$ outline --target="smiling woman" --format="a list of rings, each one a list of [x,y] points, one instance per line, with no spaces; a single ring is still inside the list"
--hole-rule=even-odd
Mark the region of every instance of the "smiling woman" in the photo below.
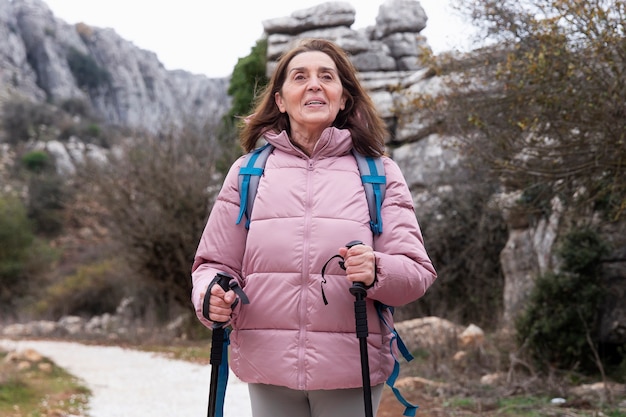
[[[384,384],[394,367],[390,314],[385,313],[389,328],[377,322],[376,302],[397,306],[419,299],[437,278],[424,246],[409,189],[396,163],[385,154],[386,126],[361,83],[347,53],[334,43],[323,39],[304,39],[280,58],[251,115],[241,124],[240,139],[244,151],[251,151],[262,137],[271,147],[247,223],[235,221],[239,212],[239,175],[242,158],[232,165],[203,232],[192,267],[192,301],[201,322],[208,327],[232,323],[231,354],[234,373],[248,384],[255,417],[312,417],[339,415],[346,417],[373,417],[379,404]],[[372,225],[355,153],[382,164],[385,174],[385,202],[380,209],[382,232]],[[250,301],[243,306],[226,283],[214,284],[224,273],[231,277],[230,284],[244,289]],[[324,275],[328,258],[342,257],[341,267]],[[371,365],[365,351],[371,349]],[[359,337],[355,338],[355,319]]]

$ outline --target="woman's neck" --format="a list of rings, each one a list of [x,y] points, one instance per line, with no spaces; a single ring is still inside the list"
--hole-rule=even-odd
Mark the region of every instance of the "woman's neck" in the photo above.
[[[307,156],[311,156],[315,149],[323,131],[323,129],[320,131],[303,133],[296,131],[292,131],[290,138],[291,142],[297,147],[303,151]]]

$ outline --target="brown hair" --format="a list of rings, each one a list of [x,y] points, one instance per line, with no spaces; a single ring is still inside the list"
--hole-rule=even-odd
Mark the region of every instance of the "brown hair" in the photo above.
[[[346,100],[345,109],[339,112],[332,125],[341,129],[348,129],[351,133],[354,148],[361,153],[368,156],[379,156],[385,154],[385,139],[388,133],[386,126],[376,109],[370,97],[360,83],[356,76],[357,72],[346,53],[334,43],[327,40],[317,39],[304,39],[281,57],[267,85],[257,99],[254,111],[242,124],[240,135],[240,143],[245,152],[249,152],[255,148],[260,137],[267,131],[274,131],[278,133],[285,129],[289,134],[290,128],[288,115],[280,112],[275,102],[275,93],[280,92],[286,79],[287,68],[291,60],[296,56],[305,52],[318,51],[327,54],[335,63],[343,87]]]

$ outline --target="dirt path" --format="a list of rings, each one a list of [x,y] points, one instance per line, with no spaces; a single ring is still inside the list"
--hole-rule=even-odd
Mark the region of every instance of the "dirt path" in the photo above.
[[[139,416],[162,417],[182,416],[191,417],[206,416],[210,376],[210,366],[193,364],[185,361],[167,359],[150,353],[116,347],[83,345],[78,343],[50,341],[18,341],[0,340],[0,348],[21,350],[31,348],[50,359],[58,365],[77,377],[82,379],[93,392],[89,413],[90,417],[120,417]],[[251,416],[247,386],[231,374],[229,380],[225,403],[224,417],[247,417]]]

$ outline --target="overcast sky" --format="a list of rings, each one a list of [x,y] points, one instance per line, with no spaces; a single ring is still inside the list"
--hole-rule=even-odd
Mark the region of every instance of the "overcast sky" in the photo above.
[[[55,16],[71,24],[82,22],[95,27],[112,28],[123,38],[134,43],[138,47],[154,52],[168,70],[181,69],[211,77],[223,77],[230,74],[238,59],[247,55],[263,33],[262,20],[288,16],[295,11],[322,4],[325,0],[273,0],[269,1],[251,0],[173,0],[140,1],[130,0],[44,0]],[[448,7],[448,0],[421,0],[420,2],[428,17],[427,27],[422,33],[435,53],[455,48],[463,50],[467,48],[468,28]],[[351,28],[358,29],[375,24],[378,9],[384,0],[346,0],[356,8],[356,20]]]

